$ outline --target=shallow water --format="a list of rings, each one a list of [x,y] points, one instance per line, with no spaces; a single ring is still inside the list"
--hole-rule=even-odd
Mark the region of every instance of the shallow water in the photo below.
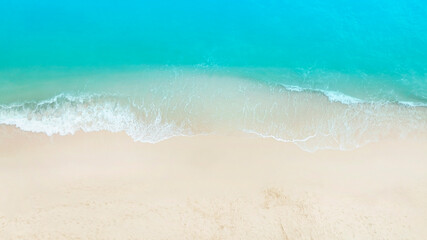
[[[70,134],[80,130],[88,131],[109,130],[114,132],[124,131],[137,141],[156,142],[173,136],[212,133],[247,132],[295,143],[309,151],[320,149],[353,149],[366,143],[391,136],[405,137],[426,132],[427,80],[427,4],[423,1],[362,1],[352,2],[330,1],[203,1],[128,1],[119,3],[111,1],[95,2],[79,1],[23,1],[6,1],[0,12],[0,123],[17,126],[24,130],[54,134]]]

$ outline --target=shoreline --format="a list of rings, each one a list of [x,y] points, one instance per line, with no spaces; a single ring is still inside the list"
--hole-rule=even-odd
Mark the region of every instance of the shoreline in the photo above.
[[[319,149],[329,149],[350,150],[366,143],[393,137],[419,135],[427,136],[427,108],[411,106],[394,102],[393,98],[374,101],[353,101],[357,95],[348,95],[332,89],[328,93],[318,88],[311,90],[307,88],[296,89],[273,81],[262,81],[230,75],[214,75],[202,72],[196,73],[153,70],[144,74],[112,75],[107,79],[93,76],[85,78],[84,89],[81,89],[82,83],[78,78],[65,82],[72,85],[52,85],[51,91],[38,90],[37,86],[27,87],[27,91],[16,95],[13,86],[20,87],[19,82],[10,81],[11,87],[7,93],[18,100],[14,104],[7,101],[0,105],[0,129],[2,125],[15,126],[26,131],[65,135],[80,131],[93,132],[105,130],[112,132],[125,132],[135,140],[145,142],[159,142],[174,136],[206,134],[241,134],[235,132],[250,132],[263,136],[270,136],[285,142],[294,142],[307,151],[315,151]],[[342,101],[337,99],[344,94]],[[338,94],[334,97],[329,96],[333,93]],[[53,83],[46,82],[47,87]]]
[[[427,222],[427,176],[424,171],[427,167],[426,140],[386,140],[370,144],[352,151],[323,150],[315,153],[304,152],[293,144],[244,134],[224,136],[220,135],[177,137],[154,144],[135,142],[123,133],[94,132],[90,133],[79,132],[72,136],[53,136],[24,132],[14,128],[7,128],[1,132],[0,149],[0,189],[3,194],[0,200],[0,239],[68,239],[72,238],[101,239],[124,239],[142,235],[146,239],[295,239],[382,239],[424,239],[427,235],[424,227]]]

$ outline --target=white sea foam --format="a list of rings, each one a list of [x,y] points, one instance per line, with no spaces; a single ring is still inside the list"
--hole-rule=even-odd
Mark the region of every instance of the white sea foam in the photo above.
[[[174,122],[163,121],[161,111],[147,111],[145,116],[138,116],[139,112],[133,111],[131,104],[121,104],[115,100],[107,96],[95,95],[83,95],[75,96],[62,94],[37,103],[29,102],[4,106],[0,106],[0,124],[13,125],[25,131],[44,133],[48,135],[58,134],[63,135],[73,134],[77,131],[91,132],[104,130],[112,132],[125,132],[136,141],[155,143],[169,138],[174,136],[187,135],[192,133],[183,127]]]
[[[264,138],[270,138],[280,142],[291,143],[296,145],[304,151],[313,153],[319,150],[335,150],[346,151],[353,150],[369,143],[377,141],[376,139],[369,139],[363,143],[359,143],[355,144],[349,146],[342,143],[337,143],[337,145],[326,145],[310,144],[310,140],[317,138],[328,137],[328,134],[324,134],[320,136],[318,134],[310,135],[304,138],[287,139],[274,135],[261,133],[259,132],[247,129],[241,130],[246,133],[255,135]]]
[[[339,92],[332,91],[328,91],[318,90],[321,92],[326,96],[327,96],[330,101],[334,102],[338,102],[346,104],[353,104],[362,103],[363,101],[357,98],[352,97]]]
[[[369,101],[365,101],[361,99],[347,95],[341,92],[335,91],[318,89],[310,88],[304,88],[297,86],[292,85],[280,84],[282,86],[287,90],[289,91],[296,92],[302,92],[306,91],[311,92],[317,92],[322,94],[328,98],[330,102],[337,102],[349,105],[350,104],[357,104],[371,102]],[[422,102],[402,101],[397,101],[396,103],[412,107],[427,107],[427,104]]]
[[[312,89],[304,88],[297,86],[281,84],[284,88],[290,91],[297,92],[309,91],[314,92],[318,92],[322,94],[328,98],[331,102],[339,102],[345,104],[354,104],[363,103],[364,101],[360,99],[350,96],[340,92],[334,91],[325,90],[317,89]]]
[[[245,95],[254,91],[250,90],[238,96],[241,101],[235,100],[228,105],[220,107],[216,105],[209,107],[205,104],[223,97],[214,94],[205,99],[193,98],[172,98],[175,100],[161,100],[141,101],[124,96],[95,94],[81,94],[75,95],[63,94],[41,101],[0,105],[0,124],[13,125],[25,131],[41,133],[65,135],[72,134],[78,131],[91,132],[97,131],[124,132],[136,141],[155,143],[176,136],[185,136],[225,131],[241,131],[265,138],[271,138],[283,142],[292,142],[304,150],[311,152],[323,149],[350,150],[361,146],[369,142],[375,141],[391,132],[397,132],[403,136],[410,132],[426,129],[427,119],[426,109],[410,108],[402,106],[386,104],[351,104],[335,106],[328,106],[326,101],[318,101],[317,97],[311,102],[300,101],[301,95],[282,95],[280,91],[271,93],[267,96],[262,95],[261,98],[268,101],[261,104],[254,95]]]
[[[426,103],[414,102],[404,101],[400,101],[399,103],[407,106],[414,107],[427,107],[427,104]]]

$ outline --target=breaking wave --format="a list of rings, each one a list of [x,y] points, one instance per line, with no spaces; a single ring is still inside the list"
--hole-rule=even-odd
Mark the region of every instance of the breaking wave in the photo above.
[[[329,93],[308,91],[290,87],[249,87],[242,90],[241,85],[238,91],[232,88],[215,92],[201,90],[177,96],[148,99],[143,97],[132,97],[114,94],[61,94],[46,100],[35,102],[28,102],[0,105],[0,124],[11,125],[23,130],[51,135],[55,134],[64,135],[73,134],[78,131],[91,132],[97,131],[124,132],[136,141],[155,143],[176,136],[187,136],[199,134],[241,132],[267,137],[284,142],[293,142],[304,150],[312,152],[323,149],[351,150],[370,142],[391,136],[405,137],[415,133],[425,132],[427,128],[427,112],[425,107],[416,107],[391,103],[367,103],[339,94],[333,96]]]

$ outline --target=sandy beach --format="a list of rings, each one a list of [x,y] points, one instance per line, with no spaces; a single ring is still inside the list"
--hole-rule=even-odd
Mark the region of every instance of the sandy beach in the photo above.
[[[174,1],[6,0],[1,2],[0,13],[0,240],[427,240],[427,0],[410,0],[340,1],[336,0],[276,1],[253,0],[249,1]]]
[[[0,239],[258,239],[425,239],[427,235],[427,160],[427,142],[424,138],[417,140],[387,140],[369,144],[353,151],[319,151],[315,153],[305,152],[293,144],[250,135],[177,137],[155,144],[135,142],[125,134],[104,132],[92,133],[78,133],[72,136],[50,136],[26,132],[10,127],[2,126],[0,134]]]

